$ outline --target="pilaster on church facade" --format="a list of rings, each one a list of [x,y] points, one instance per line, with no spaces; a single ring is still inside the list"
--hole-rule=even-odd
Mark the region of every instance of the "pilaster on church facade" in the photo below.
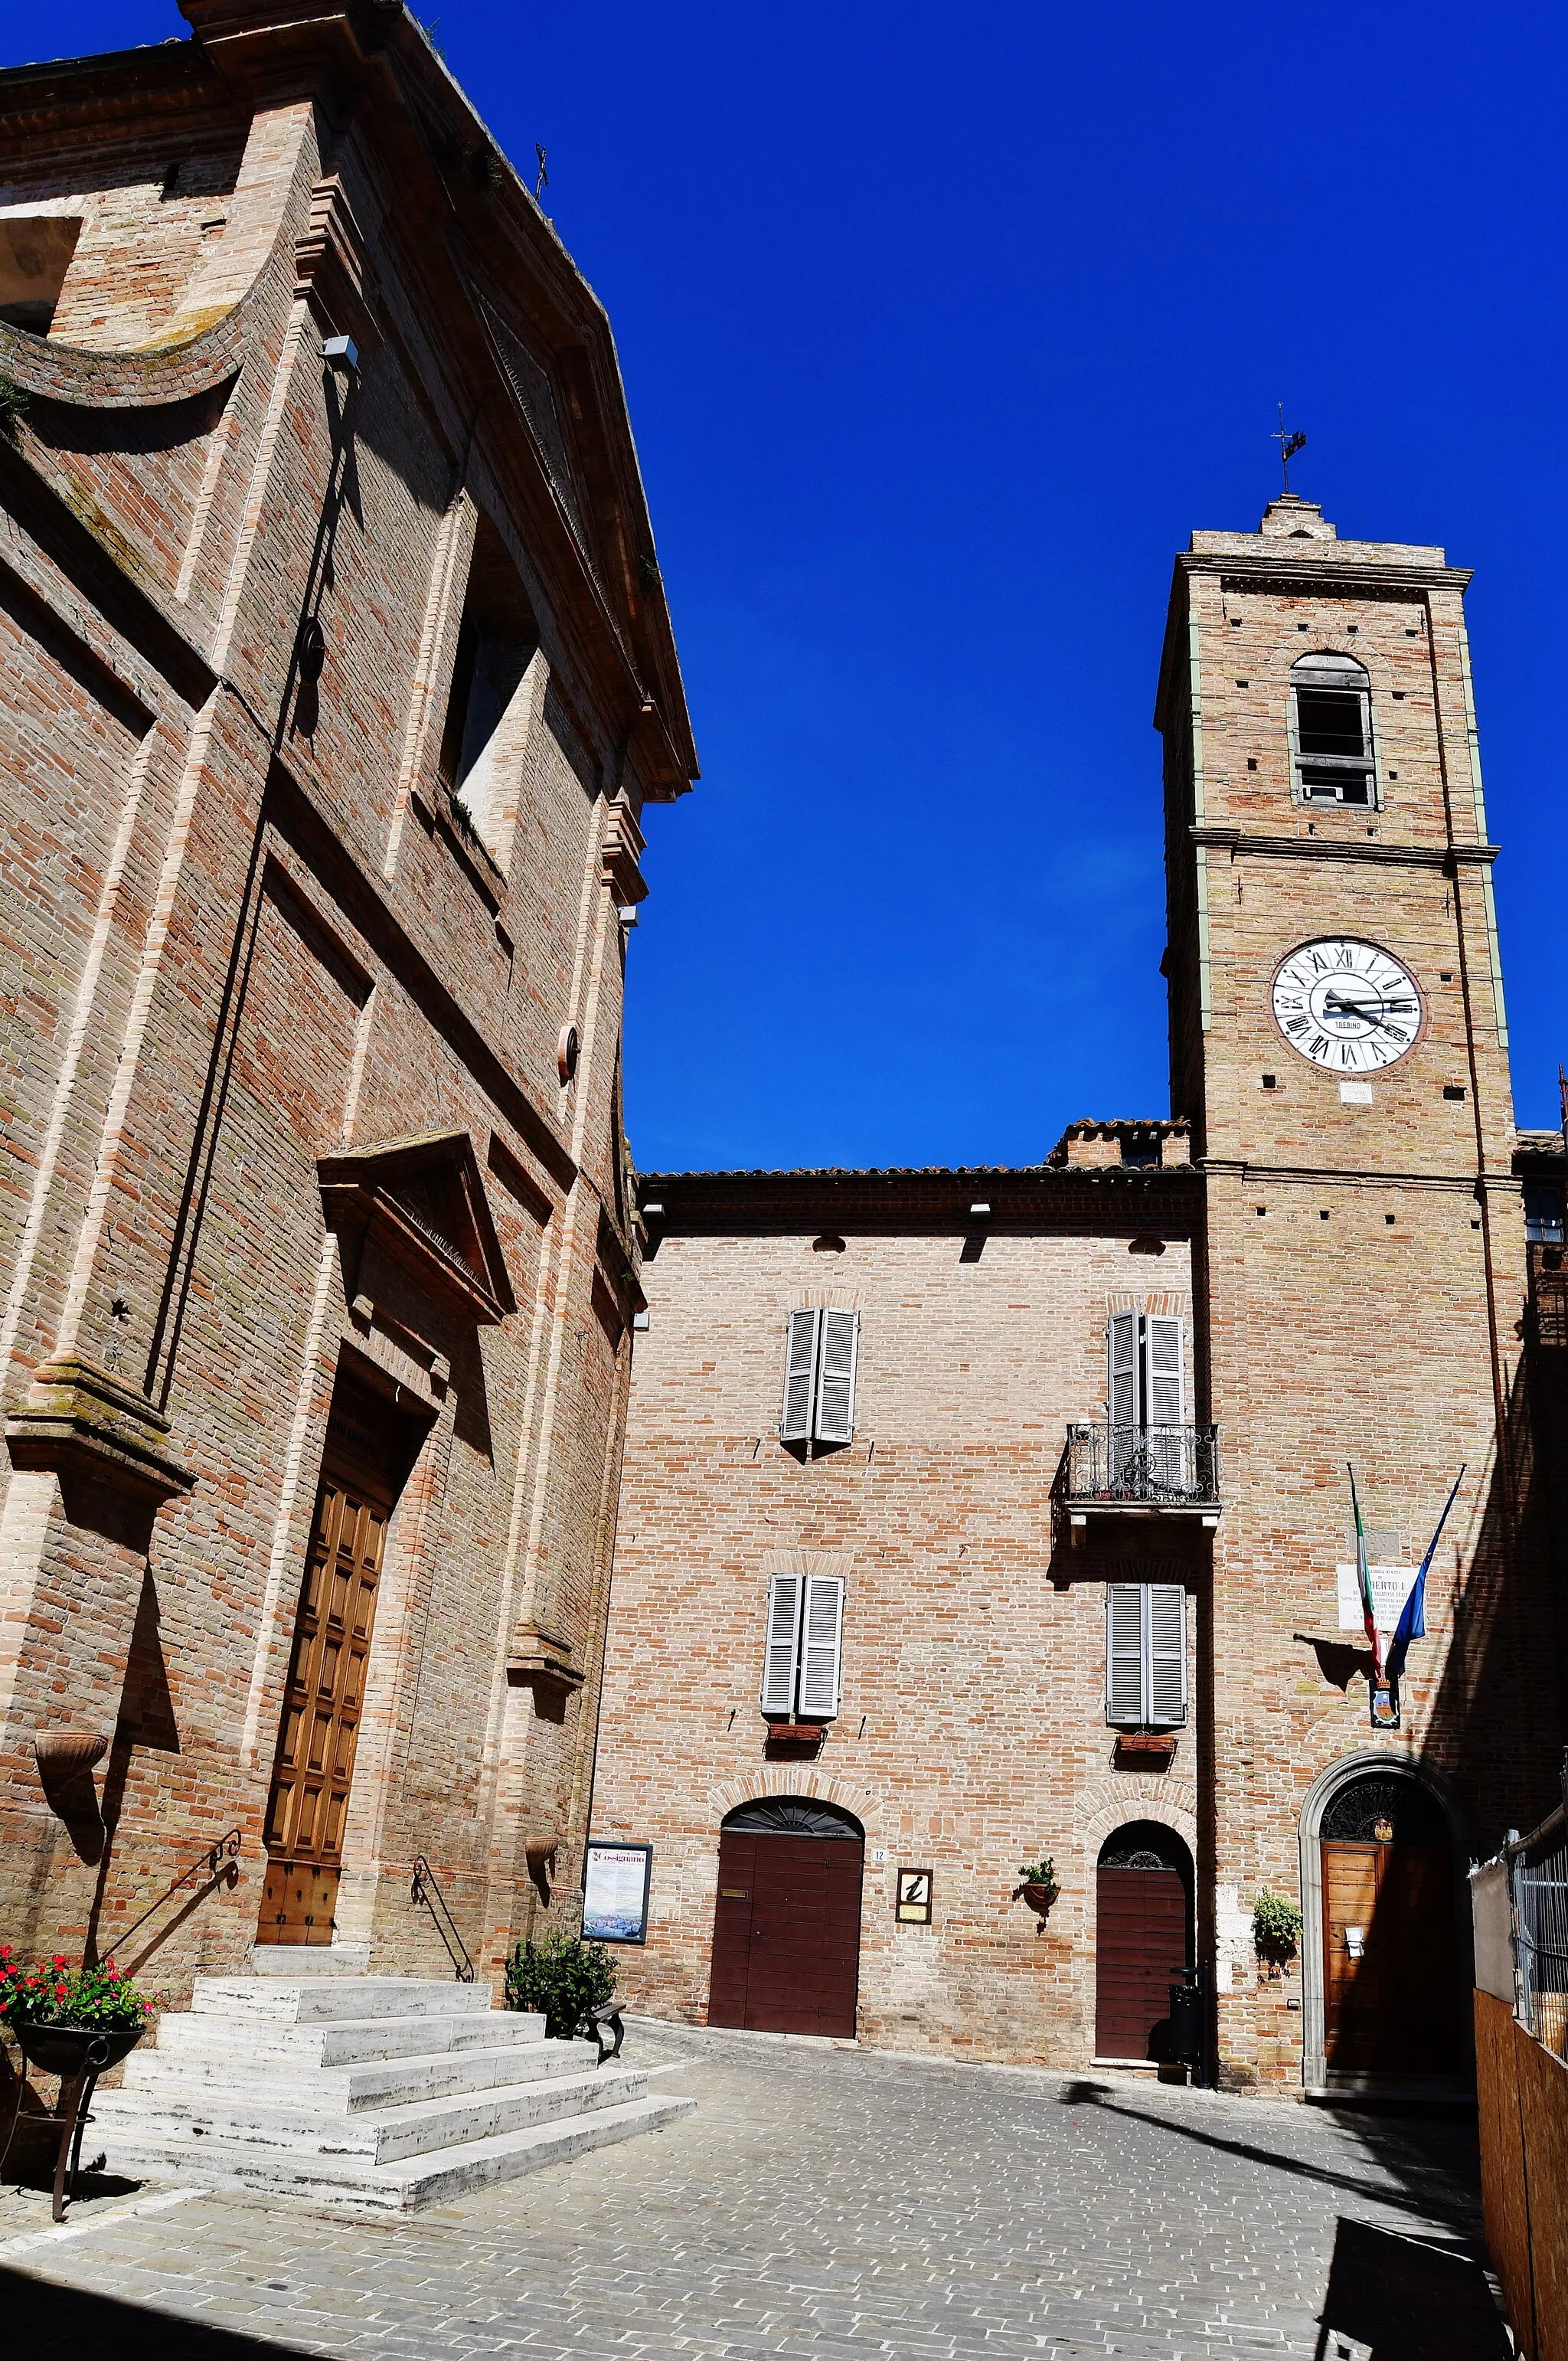
[[[426,1856],[475,1954],[490,1966],[522,1930],[568,1919],[587,1786],[638,1265],[620,1125],[620,1011],[642,805],[681,793],[696,767],[623,396],[603,310],[411,18],[364,0],[334,15],[191,2],[191,42],[0,75],[9,184],[0,226],[0,368],[16,392],[0,456],[8,796],[4,1376],[0,1806],[6,1934],[20,1946],[107,1953],[137,1918],[159,1983],[240,1962],[255,1940],[366,1945],[380,1967],[449,1966],[432,1917],[409,1903],[411,1862]],[[232,1828],[238,1877],[157,1911],[161,1891]]]

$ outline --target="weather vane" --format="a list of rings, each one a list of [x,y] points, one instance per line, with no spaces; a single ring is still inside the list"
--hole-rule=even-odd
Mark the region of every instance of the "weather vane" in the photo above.
[[[1284,426],[1282,401],[1278,405],[1279,429],[1270,438],[1280,442],[1282,471],[1285,497],[1290,497],[1288,478],[1288,464],[1291,457],[1306,445],[1307,438],[1304,431],[1287,432]]]
[[[538,161],[538,174],[535,192],[536,202],[541,201],[543,190],[549,185],[549,177],[546,167],[546,159],[547,151],[544,146],[536,142],[536,155]]]

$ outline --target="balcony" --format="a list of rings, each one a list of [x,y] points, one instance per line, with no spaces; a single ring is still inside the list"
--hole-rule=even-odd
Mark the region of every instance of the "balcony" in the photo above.
[[[1217,1526],[1221,1510],[1217,1428],[1187,1426],[1137,1427],[1080,1422],[1069,1424],[1065,1447],[1053,1487],[1053,1504],[1071,1529],[1085,1529],[1091,1517],[1157,1517],[1195,1521],[1211,1529]]]

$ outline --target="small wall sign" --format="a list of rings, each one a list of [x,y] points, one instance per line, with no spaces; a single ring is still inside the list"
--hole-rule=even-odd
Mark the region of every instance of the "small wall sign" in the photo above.
[[[896,1872],[895,1918],[899,1923],[927,1925],[932,1924],[933,1872],[929,1868],[901,1868]]]
[[[1390,1685],[1369,1680],[1370,1722],[1374,1729],[1398,1730],[1401,1725],[1398,1690]]]
[[[584,1878],[583,1936],[585,1939],[642,1944],[646,1939],[652,1848],[651,1844],[590,1841],[587,1848]]]

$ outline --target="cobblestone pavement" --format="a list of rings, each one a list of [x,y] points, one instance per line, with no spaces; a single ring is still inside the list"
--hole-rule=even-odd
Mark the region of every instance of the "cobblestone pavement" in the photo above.
[[[813,2361],[1031,2356],[1032,2361],[1298,2355],[1330,2361],[1504,2361],[1507,2346],[1481,2269],[1471,2122],[1344,2114],[1152,2086],[1140,2080],[964,2067],[775,2037],[633,2025],[627,2055],[671,2068],[667,2084],[698,2099],[698,2113],[668,2130],[401,2223],[366,2224],[232,2197],[103,2186],[61,2234],[49,2232],[47,2198],[30,2192],[0,2197],[0,2298],[13,2351],[171,2361],[256,2361],[285,2350],[356,2361],[573,2356],[723,2361],[810,2356]]]

